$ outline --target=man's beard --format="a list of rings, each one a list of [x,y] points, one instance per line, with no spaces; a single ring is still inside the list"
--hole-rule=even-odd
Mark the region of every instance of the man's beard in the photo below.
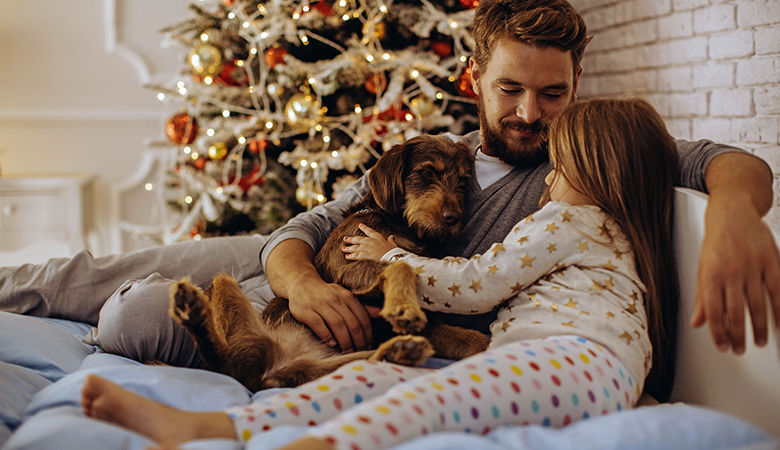
[[[500,131],[504,129],[510,128],[522,131],[535,133],[539,136],[546,134],[547,126],[539,122],[528,124],[518,120],[502,119],[499,130],[494,129],[488,124],[483,99],[479,96],[477,100],[482,142],[484,147],[489,148],[490,155],[498,158],[511,166],[528,168],[537,166],[548,161],[549,157],[546,140],[528,139],[510,147],[502,137]]]

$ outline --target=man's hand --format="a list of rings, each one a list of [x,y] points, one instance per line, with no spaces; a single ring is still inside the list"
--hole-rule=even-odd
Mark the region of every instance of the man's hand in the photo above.
[[[744,181],[737,187],[728,185],[751,171],[741,164],[752,164],[747,155],[727,154],[715,158],[708,168],[707,181],[711,193],[705,217],[705,232],[699,264],[695,308],[691,323],[696,328],[708,322],[713,340],[719,349],[724,352],[731,348],[737,355],[745,351],[745,305],[749,311],[756,345],[763,346],[767,343],[768,326],[780,327],[780,254],[771,232],[761,218],[771,204],[771,173],[769,180],[769,200],[760,194],[765,190],[766,168],[756,165],[751,176],[756,185]],[[771,308],[774,320],[769,316]]]
[[[334,346],[338,343],[343,352],[366,349],[373,341],[372,330],[369,314],[365,306],[348,290],[337,284],[329,284],[320,279],[307,281],[299,284],[290,292],[289,301],[290,311],[296,319],[310,327],[315,334],[329,346]],[[379,308],[375,308],[377,315]]]
[[[303,241],[291,239],[280,243],[269,255],[266,266],[269,283],[276,294],[289,300],[290,311],[297,320],[306,325],[324,342],[332,347],[338,343],[343,352],[365,349],[372,343],[373,337],[369,311],[351,292],[337,284],[326,283],[320,276],[313,264],[313,250]],[[374,317],[378,316],[378,308],[372,308],[371,313]]]

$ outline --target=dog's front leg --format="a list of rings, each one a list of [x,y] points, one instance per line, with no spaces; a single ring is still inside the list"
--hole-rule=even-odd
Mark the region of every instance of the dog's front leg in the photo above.
[[[401,261],[390,262],[357,261],[339,268],[337,275],[339,284],[349,289],[359,298],[384,296],[383,306],[380,315],[391,324],[394,332],[399,334],[418,333],[424,328],[427,322],[426,316],[419,304],[416,293],[417,278],[412,267]]]

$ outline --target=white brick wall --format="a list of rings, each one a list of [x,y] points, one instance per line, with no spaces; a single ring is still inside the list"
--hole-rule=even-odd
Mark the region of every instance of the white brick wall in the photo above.
[[[569,0],[583,15],[594,38],[587,50],[583,61],[584,73],[580,87],[580,97],[611,96],[626,94],[642,95],[653,103],[665,118],[670,132],[676,137],[686,139],[709,139],[738,146],[752,152],[769,163],[775,175],[775,205],[766,218],[776,232],[780,235],[780,0]]]

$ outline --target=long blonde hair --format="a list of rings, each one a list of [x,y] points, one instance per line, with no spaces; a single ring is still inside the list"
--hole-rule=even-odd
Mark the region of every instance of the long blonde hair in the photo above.
[[[667,131],[663,119],[645,99],[628,99],[596,99],[571,105],[551,121],[548,141],[551,161],[556,168],[564,167],[567,171],[557,170],[555,176],[563,176],[574,189],[589,197],[612,218],[624,233],[633,249],[637,271],[647,289],[645,300],[649,334],[653,348],[653,365],[644,389],[661,402],[667,399],[673,383],[679,302],[679,288],[672,237],[674,183],[679,165],[676,143]],[[550,198],[548,191],[542,201]]]

